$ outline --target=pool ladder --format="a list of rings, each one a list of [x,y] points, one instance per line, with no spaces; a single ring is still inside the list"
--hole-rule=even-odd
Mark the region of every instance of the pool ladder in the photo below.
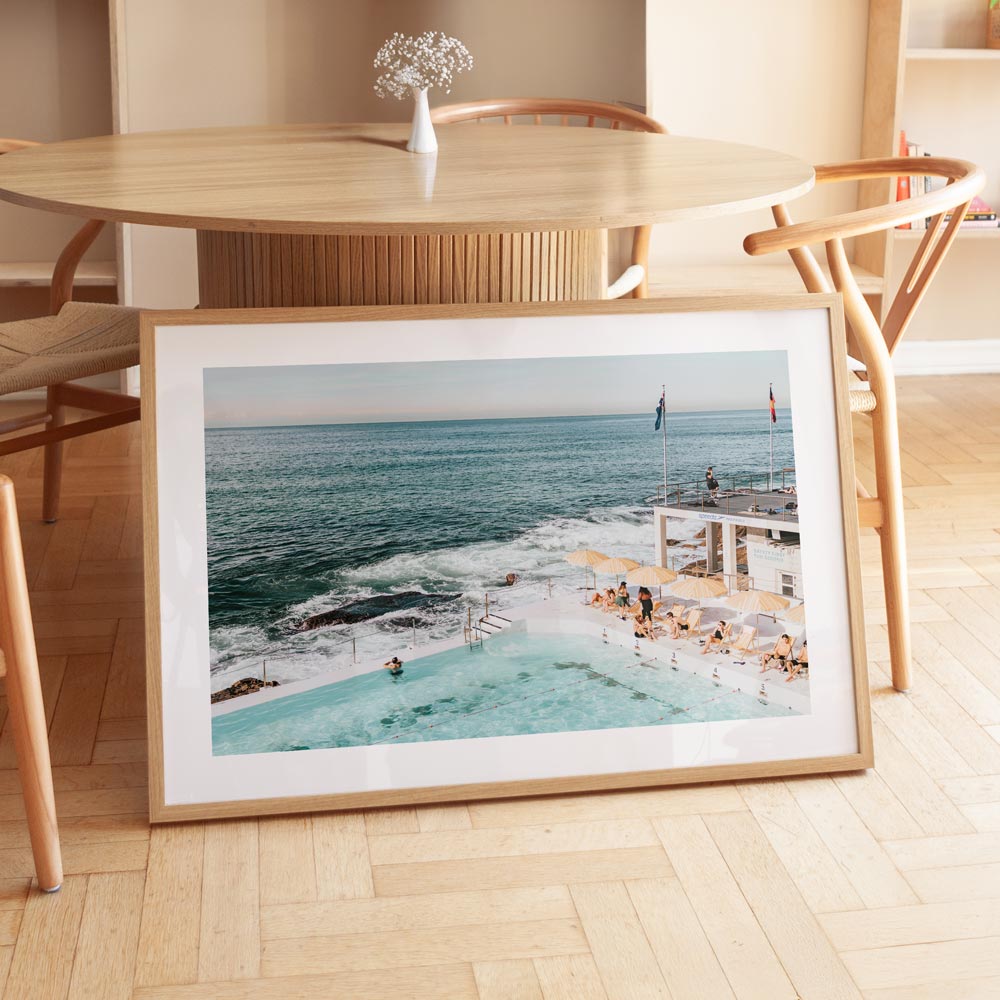
[[[477,645],[481,646],[486,638],[504,629],[512,620],[488,611],[488,604],[487,613],[474,622],[472,618],[472,608],[467,608],[467,621],[464,631],[465,643],[471,647]]]

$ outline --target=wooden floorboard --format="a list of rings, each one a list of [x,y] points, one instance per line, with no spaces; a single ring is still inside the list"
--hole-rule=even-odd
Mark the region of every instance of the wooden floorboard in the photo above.
[[[64,513],[57,526],[40,524],[41,455],[10,456],[0,466],[16,480],[38,643],[67,878],[62,892],[48,897],[36,889],[3,693],[0,687],[0,997],[36,1000],[275,1000],[281,998],[611,1000],[645,997],[699,1000],[858,998],[869,1000],[976,1000],[1000,997],[1000,491],[1000,376],[901,379],[899,384],[915,666],[913,691],[906,697],[891,690],[877,536],[865,531],[861,540],[877,766],[867,773],[662,789],[168,826],[150,830],[147,821],[139,448],[135,425],[67,443]],[[873,461],[866,417],[855,418],[860,477],[871,488]]]

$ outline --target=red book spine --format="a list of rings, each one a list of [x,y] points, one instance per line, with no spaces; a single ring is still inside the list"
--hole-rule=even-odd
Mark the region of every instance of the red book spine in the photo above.
[[[909,174],[897,176],[896,201],[902,201],[908,199],[910,195],[910,181]],[[908,156],[908,148],[905,130],[901,130],[899,144],[899,156],[904,157]],[[903,223],[898,228],[906,230],[911,229],[911,223]]]

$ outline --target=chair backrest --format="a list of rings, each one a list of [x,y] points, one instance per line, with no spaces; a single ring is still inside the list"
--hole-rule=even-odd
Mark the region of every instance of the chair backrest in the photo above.
[[[579,125],[598,128],[599,123],[606,123],[611,130],[628,130],[667,135],[668,130],[653,118],[627,107],[598,101],[566,98],[499,98],[441,106],[431,111],[432,121],[436,124],[448,124],[470,121],[480,123],[492,119],[500,119],[504,125],[516,124],[515,119],[530,118],[530,125],[557,124],[564,126]],[[622,289],[634,288],[633,296],[643,298],[648,294],[648,256],[652,227],[648,225],[634,226],[631,253],[631,265],[641,267],[641,272],[636,269],[634,279]],[[609,288],[609,295],[613,297],[617,293]]]
[[[688,614],[686,621],[686,624],[691,628],[697,627],[700,623],[703,613],[702,608],[692,608]]]
[[[744,249],[752,256],[787,250],[809,292],[839,291],[843,296],[851,353],[859,357],[870,369],[884,369],[889,357],[898,346],[915,311],[954,240],[970,201],[982,188],[986,177],[980,168],[967,161],[937,157],[922,157],[918,168],[922,174],[945,179],[945,186],[929,193],[870,208],[803,223],[793,223],[786,205],[773,206],[776,229],[751,234],[744,240]],[[846,256],[843,239],[882,231],[927,217],[927,229],[881,327],[857,285]],[[853,181],[909,175],[915,168],[910,158],[885,158],[816,166],[816,183]],[[824,242],[833,288],[821,270],[808,246]]]
[[[73,287],[76,271],[82,257],[92,244],[104,226],[103,220],[88,220],[77,232],[66,245],[56,262],[50,286],[50,312],[53,316],[58,313],[64,304],[72,299]],[[39,145],[36,141],[5,138],[0,138],[0,155]]]
[[[744,625],[737,639],[733,645],[739,648],[746,649],[753,641],[756,636],[756,627]]]
[[[434,123],[445,124],[467,121],[481,122],[489,119],[500,118],[506,125],[514,124],[514,118],[530,116],[532,124],[554,124],[550,119],[558,117],[560,125],[576,124],[571,119],[586,119],[578,124],[593,128],[600,122],[607,122],[611,129],[616,130],[625,126],[628,130],[666,134],[667,129],[649,116],[626,107],[597,101],[563,98],[505,98],[453,104],[432,109],[431,116]]]

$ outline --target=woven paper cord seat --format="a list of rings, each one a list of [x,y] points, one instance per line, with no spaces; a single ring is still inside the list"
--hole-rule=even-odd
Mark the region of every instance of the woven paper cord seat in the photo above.
[[[873,411],[877,404],[877,398],[874,392],[870,390],[850,390],[849,395],[851,413],[865,413]]]
[[[55,384],[130,367],[139,364],[139,310],[106,304],[67,302],[57,315],[16,321],[0,324],[0,395]]]

